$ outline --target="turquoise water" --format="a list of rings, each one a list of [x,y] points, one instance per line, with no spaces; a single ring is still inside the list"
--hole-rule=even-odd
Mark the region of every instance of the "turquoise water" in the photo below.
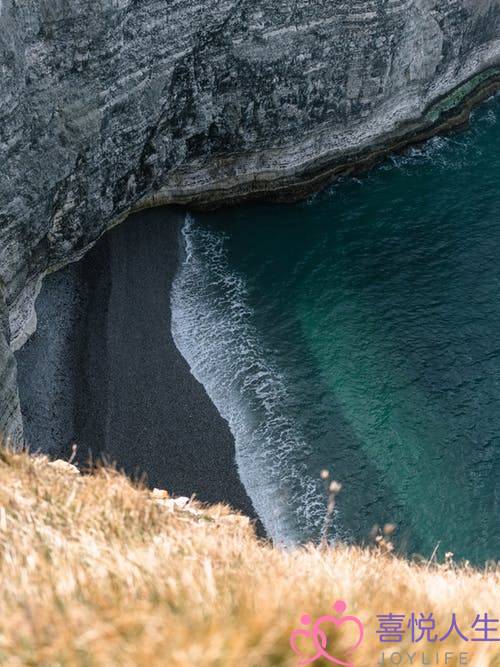
[[[240,474],[270,534],[280,542],[316,540],[323,521],[325,500],[318,473],[325,467],[343,484],[331,537],[364,542],[374,524],[397,523],[396,544],[403,551],[429,556],[438,543],[441,556],[447,551],[476,562],[500,558],[500,97],[476,111],[469,131],[432,140],[422,148],[392,159],[360,180],[347,180],[304,203],[291,206],[248,206],[188,219],[185,228],[186,256],[172,295],[176,342],[235,434]]]

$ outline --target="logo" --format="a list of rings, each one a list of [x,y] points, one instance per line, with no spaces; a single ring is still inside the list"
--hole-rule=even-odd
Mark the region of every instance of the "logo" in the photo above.
[[[337,615],[321,615],[314,623],[310,615],[306,614],[301,616],[301,623],[304,627],[293,630],[290,637],[290,646],[299,659],[300,667],[314,663],[321,658],[325,659],[333,664],[345,667],[354,667],[354,663],[350,661],[350,656],[362,643],[364,635],[364,627],[359,618],[351,615],[342,616],[348,607],[343,600],[338,600],[334,603],[333,608]],[[357,639],[344,653],[349,661],[342,660],[335,656],[334,647],[330,647],[327,632],[333,629],[338,630],[342,626],[349,626],[355,629]],[[304,652],[301,645],[311,641],[311,650],[309,654]]]

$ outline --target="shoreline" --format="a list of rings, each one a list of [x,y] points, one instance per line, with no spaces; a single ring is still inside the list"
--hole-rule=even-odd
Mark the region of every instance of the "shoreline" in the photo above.
[[[233,436],[204,389],[192,375],[187,363],[175,346],[170,329],[170,289],[180,257],[181,211],[172,204],[181,201],[195,209],[208,210],[255,200],[293,203],[327,186],[339,176],[359,174],[373,167],[387,156],[424,142],[432,136],[468,125],[471,111],[500,88],[500,73],[496,72],[474,86],[453,106],[445,107],[458,90],[431,105],[426,114],[436,113],[435,108],[445,106],[432,123],[417,130],[409,131],[392,144],[384,137],[369,147],[365,156],[353,156],[352,161],[329,167],[316,165],[295,175],[300,184],[279,186],[274,191],[256,191],[260,182],[256,176],[250,192],[233,196],[229,187],[215,204],[196,202],[196,197],[163,199],[159,194],[140,205],[121,222],[105,233],[79,262],[49,276],[46,282],[66,271],[76,271],[83,284],[84,295],[77,296],[86,312],[85,327],[80,316],[64,326],[74,328],[65,338],[86,339],[66,354],[65,364],[72,355],[73,388],[77,395],[74,404],[73,424],[76,442],[83,443],[83,451],[96,450],[92,443],[98,440],[105,443],[98,453],[109,461],[114,461],[130,475],[145,473],[151,486],[163,486],[177,495],[195,495],[204,502],[227,502],[258,522],[259,534],[265,534],[252,504],[240,480],[235,461]],[[172,397],[179,391],[184,398],[165,407],[160,399],[161,386],[151,387],[143,367],[140,374],[143,391],[117,401],[118,388],[123,394],[134,368],[123,360],[123,355],[138,362],[130,352],[142,342],[147,344],[141,352],[152,370],[158,370],[151,355],[147,356],[148,324],[142,319],[142,331],[129,331],[126,325],[132,314],[142,315],[148,305],[158,313],[158,303],[163,303],[164,329],[154,337],[164,345],[165,357],[172,363],[173,375],[164,386]],[[169,260],[162,268],[154,266],[156,279],[165,271],[163,291],[145,289],[148,281],[134,287],[133,298],[120,299],[116,294],[121,290],[129,298],[127,278],[133,275],[147,276],[152,264],[133,252],[139,240],[147,245],[147,254],[149,261],[160,246]],[[175,424],[163,422],[163,435],[157,431],[149,446],[154,448],[155,456],[143,457],[139,441],[153,424],[131,427],[131,418],[139,405],[158,408],[158,414],[172,414]],[[40,327],[17,356],[33,359],[34,349],[44,350],[51,327]],[[158,439],[174,435],[178,437],[183,428],[186,436],[174,447],[175,470],[162,458]],[[113,382],[108,386],[101,371],[99,357],[96,352],[106,339],[106,344],[100,349],[114,369]],[[58,395],[64,397],[68,384],[60,378],[66,366],[61,365],[50,381],[59,383]],[[215,443],[218,460],[205,456],[206,432]],[[141,238],[139,224],[149,224],[150,230],[162,226],[161,240],[149,233]],[[40,386],[27,387],[21,368],[19,383],[25,392],[40,393]],[[201,433],[193,434],[193,415],[201,421]],[[124,242],[114,242],[119,235],[130,236],[128,251]],[[111,354],[110,342],[122,344],[121,351]],[[37,303],[40,322],[44,316],[41,298]],[[139,297],[141,289],[149,297],[144,304]],[[112,277],[107,276],[109,261],[113,263]],[[62,429],[52,429],[66,434],[68,427],[66,423]],[[213,189],[208,195],[217,197],[220,191]],[[201,402],[200,414],[195,415],[197,402]],[[120,362],[126,371],[120,375]],[[165,217],[177,218],[166,223]],[[105,308],[110,299],[111,311]],[[80,453],[81,461],[88,457]],[[137,264],[144,270],[137,272]]]
[[[174,208],[149,210],[133,215],[128,221],[105,236],[79,263],[66,269],[72,274],[78,270],[78,318],[53,317],[58,305],[51,297],[48,281],[37,304],[40,323],[38,330],[19,354],[19,382],[24,406],[40,400],[49,368],[55,363],[60,365],[51,374],[49,394],[65,395],[74,400],[72,418],[65,412],[58,415],[64,422],[56,431],[61,434],[75,433],[72,439],[79,445],[77,459],[84,466],[90,457],[112,463],[134,478],[145,477],[149,486],[162,488],[177,496],[196,496],[200,501],[212,504],[223,501],[255,521],[258,534],[264,536],[264,530],[240,479],[236,464],[234,439],[227,423],[220,415],[201,384],[192,375],[188,364],[176,347],[171,332],[170,291],[181,257],[181,230],[185,212]],[[51,435],[47,431],[53,424],[25,410],[29,434],[39,432],[35,450]],[[55,332],[66,340],[65,355],[43,355]],[[69,451],[70,442],[60,442],[57,451]],[[49,405],[45,411],[52,415],[55,405]]]
[[[233,177],[217,182],[214,170],[210,170],[210,186],[205,185],[202,173],[194,172],[189,180],[201,184],[198,188],[183,182],[185,174],[179,173],[174,174],[175,187],[166,186],[151,194],[140,197],[128,207],[118,211],[96,235],[75,247],[64,259],[53,263],[37,275],[29,275],[23,288],[11,297],[8,307],[11,337],[10,346],[14,352],[19,351],[29,337],[26,324],[20,324],[32,310],[42,280],[72,263],[80,261],[106,234],[138,213],[152,209],[181,207],[193,211],[208,212],[248,203],[296,203],[328,187],[340,178],[360,175],[367,172],[392,155],[400,154],[409,148],[423,144],[435,136],[469,127],[471,113],[486,100],[500,92],[500,64],[486,67],[428,105],[417,119],[403,123],[397,130],[382,134],[351,152],[346,151],[339,157],[329,154],[311,160],[292,171],[287,171],[273,178],[269,171],[253,172],[245,179],[238,182],[234,174],[240,171],[234,164],[229,170]],[[234,155],[217,161],[217,172],[227,171],[232,162],[242,160],[242,155]],[[253,156],[256,163],[261,159]]]

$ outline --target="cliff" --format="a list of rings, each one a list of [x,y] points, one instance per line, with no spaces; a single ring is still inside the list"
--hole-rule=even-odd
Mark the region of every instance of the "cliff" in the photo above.
[[[259,197],[297,198],[357,165],[367,165],[381,153],[422,138],[441,126],[465,121],[467,114],[453,112],[459,102],[474,100],[490,91],[499,75],[500,41],[500,0],[320,0],[206,0],[201,4],[164,0],[37,0],[0,0],[0,78],[0,289],[2,302],[0,322],[0,430],[19,438],[21,426],[12,351],[20,346],[36,325],[33,304],[44,274],[78,258],[107,229],[124,219],[134,209],[159,203],[178,203],[205,206]]]

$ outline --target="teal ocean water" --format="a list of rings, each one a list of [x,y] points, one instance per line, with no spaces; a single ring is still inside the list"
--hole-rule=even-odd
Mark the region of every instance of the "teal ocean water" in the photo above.
[[[289,206],[257,205],[188,218],[184,230],[186,254],[173,291],[174,336],[177,344],[235,435],[240,474],[271,536],[284,543],[318,539],[326,502],[319,474],[325,467],[343,484],[331,537],[364,542],[374,524],[397,523],[397,546],[404,551],[429,556],[438,543],[441,556],[447,551],[476,562],[500,558],[500,102],[497,96],[475,112],[469,131],[434,139],[422,147],[391,159],[360,180],[346,180],[306,202]]]

